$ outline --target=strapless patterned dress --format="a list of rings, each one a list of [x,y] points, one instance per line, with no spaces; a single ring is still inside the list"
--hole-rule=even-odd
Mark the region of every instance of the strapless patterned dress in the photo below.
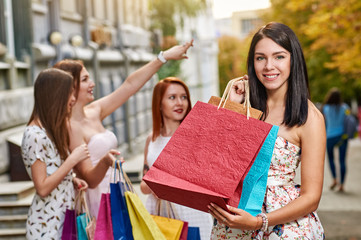
[[[300,161],[301,149],[278,135],[275,145],[268,174],[267,187],[262,211],[268,213],[283,207],[295,199],[299,197],[300,191],[300,186],[294,182],[297,167],[299,166]],[[216,219],[214,221],[214,225],[212,231],[212,240],[221,239],[254,239],[259,240],[264,239],[268,240],[289,239],[296,240],[306,239],[315,240],[324,239],[324,231],[318,216],[315,211],[310,214],[291,222],[268,227],[267,231],[263,232],[258,230],[254,231],[244,231],[227,227],[224,224],[218,223]]]

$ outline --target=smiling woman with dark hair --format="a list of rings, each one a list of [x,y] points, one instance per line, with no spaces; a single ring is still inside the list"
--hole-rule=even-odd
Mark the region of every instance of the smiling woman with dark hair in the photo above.
[[[208,207],[216,220],[212,232],[212,239],[324,239],[324,231],[316,212],[321,197],[322,191],[326,142],[326,136],[324,119],[321,113],[309,99],[308,78],[306,66],[301,46],[294,32],[286,25],[279,23],[271,22],[258,30],[252,40],[248,56],[248,73],[251,105],[263,112],[262,120],[270,124],[279,126],[278,134],[274,148],[268,175],[267,187],[261,214],[253,216],[242,210],[229,206],[230,214],[214,204]],[[244,82],[238,82],[234,86],[229,98],[236,102],[242,102],[244,98]],[[301,186],[294,182],[295,172],[301,162]]]

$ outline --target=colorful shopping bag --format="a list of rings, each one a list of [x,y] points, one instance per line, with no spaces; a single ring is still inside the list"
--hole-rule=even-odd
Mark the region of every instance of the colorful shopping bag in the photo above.
[[[269,133],[249,171],[246,176],[243,182],[242,193],[238,208],[242,209],[255,216],[260,213],[262,208],[263,200],[266,190],[267,185],[268,171],[270,166],[274,145],[276,140],[279,127],[277,126],[273,126]],[[224,108],[240,113],[247,116],[247,108],[244,104],[240,104],[222,99],[218,97],[212,96],[208,103],[218,106],[223,105]],[[254,118],[260,119],[262,112],[256,109],[250,107],[249,112],[250,116]],[[226,86],[231,88],[231,85]]]
[[[90,212],[88,208],[87,201],[85,195],[85,191],[81,190],[80,190],[76,198],[75,203],[77,211],[76,224],[77,222],[77,234],[78,240],[90,240],[89,235],[87,229],[88,227],[91,223],[91,219]]]
[[[267,185],[268,172],[270,165],[273,151],[279,127],[277,126],[273,126],[267,137],[252,166],[243,182],[242,195],[239,203],[238,208],[242,209],[255,216],[261,212],[262,206]]]
[[[146,183],[159,198],[203,211],[208,212],[208,205],[212,202],[227,210],[226,204],[237,207],[241,198],[243,182],[266,138],[272,128],[271,124],[222,108],[218,108],[213,105],[201,102],[197,102],[193,108],[178,128],[151,168],[143,178]],[[246,114],[249,115],[249,109]]]
[[[77,229],[77,239],[80,240],[88,240],[88,235],[87,237],[86,229],[88,221],[87,218],[86,213],[82,213],[76,217]]]
[[[168,240],[178,240],[180,239],[184,223],[183,221],[176,219],[169,218],[160,216],[152,215],[151,215],[154,220],[163,234],[166,238]]]
[[[208,102],[208,103],[216,106],[220,106],[221,104],[222,108],[223,108],[239,113],[245,115],[247,115],[247,107],[243,104],[236,103],[231,101],[225,101],[225,100],[220,98],[220,97],[215,96],[211,96],[211,97]],[[257,109],[253,108],[249,108],[249,111],[250,117],[257,119],[260,119],[261,115],[262,117],[262,112]]]
[[[131,222],[133,231],[133,236],[135,240],[141,240],[145,239],[150,240],[167,240],[163,234],[154,220],[146,209],[142,202],[136,194],[130,191],[125,192],[126,201]]]
[[[74,209],[66,209],[62,233],[62,235],[61,239],[64,240],[76,240],[77,238],[76,218],[76,210]]]
[[[201,240],[200,231],[199,227],[188,227],[188,236],[187,240]]]
[[[136,193],[133,186],[130,181],[127,175],[121,167],[122,175],[124,179],[125,185],[125,197],[129,216],[132,227],[132,231],[134,240],[145,240],[143,239],[152,240],[167,240],[163,234],[156,223],[151,216]]]
[[[96,225],[96,218],[93,216],[88,224],[86,228],[86,232],[87,234],[88,240],[94,240],[95,231]]]
[[[175,208],[172,203],[162,200],[158,199],[156,209],[157,215],[151,215],[154,220],[166,238],[168,240],[179,240],[181,239],[182,234],[184,226],[184,222],[180,220],[179,219],[178,213],[176,212]],[[162,216],[163,208],[165,211],[165,216]]]
[[[95,231],[94,235],[94,239],[102,239],[113,240],[113,230],[111,217],[111,213],[110,194],[108,193],[102,193],[101,198],[98,214],[98,218],[97,218]]]
[[[123,183],[121,181],[122,169],[120,160],[115,162],[116,165],[114,169],[114,176],[113,180],[110,184],[110,193],[111,213],[112,219],[113,233],[114,239],[133,240],[132,228],[127,207],[124,193],[125,191]],[[116,181],[116,176],[117,172],[119,177],[119,182]]]
[[[193,108],[176,131],[151,168],[143,178],[146,183],[159,198],[203,211],[208,212],[208,205],[212,202],[227,210],[226,204],[237,207],[240,199],[242,188],[242,182],[256,157],[265,139],[272,127],[270,124],[239,114],[223,108],[219,109],[213,105],[201,102],[197,102]]]
[[[184,222],[181,234],[179,240],[187,240],[188,236],[188,231],[189,225],[188,227],[188,222],[182,221]]]

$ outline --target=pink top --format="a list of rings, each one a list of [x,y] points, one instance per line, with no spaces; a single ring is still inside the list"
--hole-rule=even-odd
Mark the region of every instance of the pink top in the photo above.
[[[93,135],[90,140],[88,144],[88,148],[90,156],[93,166],[95,166],[104,155],[108,153],[110,149],[117,149],[117,139],[114,133],[108,130],[94,135]],[[97,217],[98,213],[101,196],[101,194],[109,192],[111,168],[109,168],[105,176],[98,186],[92,189],[87,189],[87,200],[89,208],[91,215]]]

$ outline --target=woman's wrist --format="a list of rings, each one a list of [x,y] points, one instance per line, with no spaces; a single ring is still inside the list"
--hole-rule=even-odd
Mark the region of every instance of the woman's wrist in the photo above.
[[[107,159],[107,163],[108,167],[115,167],[116,169],[116,161],[109,157]]]
[[[258,229],[263,232],[267,231],[268,227],[268,218],[266,214],[264,213],[260,213],[259,215],[258,213],[256,217],[259,218],[261,218],[262,222],[261,220],[261,227],[259,228]]]
[[[76,177],[77,177],[75,172],[72,172],[72,179],[73,183]]]
[[[164,65],[167,61],[167,60],[164,56],[164,52],[162,51],[160,51],[157,57],[158,61],[159,59]]]
[[[253,230],[258,230],[262,228],[262,217],[258,216],[256,216],[256,222],[255,229]]]

